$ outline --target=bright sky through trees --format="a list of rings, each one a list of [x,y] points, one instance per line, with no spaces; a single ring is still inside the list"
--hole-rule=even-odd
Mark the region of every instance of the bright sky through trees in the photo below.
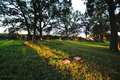
[[[72,6],[74,10],[78,10],[82,12],[80,13],[84,13],[86,9],[86,5],[82,4],[84,3],[84,0],[72,0]]]
[[[78,10],[82,12],[80,13],[84,13],[86,8],[86,5],[82,4],[84,3],[84,1],[78,0],[72,0],[72,6],[74,10]],[[0,33],[3,33],[5,29],[2,27],[0,27]],[[25,31],[23,31],[19,33],[25,34],[23,33],[27,34],[27,32]],[[81,36],[84,36],[84,34],[81,34]],[[1,26],[1,22],[0,24]]]
[[[79,10],[82,14],[85,13],[86,7],[87,6],[83,4],[84,2],[84,0],[72,0],[72,6],[74,10]],[[80,36],[85,38],[85,34],[83,33],[81,33]]]
[[[72,0],[72,6],[75,11],[78,10],[83,14],[84,13],[86,9],[86,5],[84,4],[84,0]],[[3,33],[5,29],[6,28],[0,27],[0,33]],[[27,34],[27,31],[23,31],[21,32],[19,33],[21,34]],[[85,34],[83,33],[82,33],[79,35],[85,38]],[[1,23],[0,21],[0,25],[1,27]],[[120,33],[118,33],[119,34],[120,36]]]

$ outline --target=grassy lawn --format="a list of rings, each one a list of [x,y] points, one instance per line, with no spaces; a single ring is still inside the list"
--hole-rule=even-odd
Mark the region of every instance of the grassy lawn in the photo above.
[[[108,50],[109,46],[109,43],[89,42],[82,41],[78,41],[62,40],[63,41],[55,40],[48,40],[38,41],[35,43],[29,42],[26,44],[24,44],[24,41],[17,40],[15,41],[10,40],[6,41],[5,40],[1,40],[0,43],[0,79],[4,79],[21,80],[120,80],[120,52],[111,52]],[[64,59],[69,59],[70,61],[70,63],[66,64],[62,64],[62,60],[66,60]],[[73,57],[75,57],[78,56],[82,58],[80,61],[73,60]]]

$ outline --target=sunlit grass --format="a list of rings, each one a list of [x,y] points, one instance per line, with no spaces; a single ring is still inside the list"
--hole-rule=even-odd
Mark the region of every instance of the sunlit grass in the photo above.
[[[7,40],[9,41],[4,41],[0,42],[0,58],[1,56],[0,62],[3,64],[0,64],[0,75],[2,75],[1,79],[2,78],[22,79],[39,79],[46,80],[44,79],[53,80],[59,79],[61,80],[65,79],[66,80],[114,80],[112,79],[119,80],[120,78],[120,68],[119,70],[120,64],[120,55],[117,53],[111,52],[108,50],[109,44],[110,43],[97,43],[81,41],[82,42],[77,41],[63,40],[47,40],[39,41],[36,43],[29,42],[24,44],[24,42],[22,41],[11,41]],[[63,59],[64,60],[66,59],[70,60],[70,63],[66,64],[62,64]],[[73,59],[73,57],[75,57],[78,56],[82,58],[82,59],[78,61]]]
[[[40,47],[36,45],[33,46],[35,47],[31,47],[36,50],[40,57],[42,57],[45,62],[49,64],[47,65],[51,65],[57,70],[61,70],[59,71],[62,75],[71,76],[72,76],[72,79],[85,79],[83,78],[95,79],[95,78],[97,79],[96,77],[92,75],[92,71],[90,72],[88,72],[88,64],[87,66],[84,62],[83,64],[83,60],[79,61],[79,62],[75,60],[71,59],[70,58],[68,54],[69,53],[63,53],[65,52],[53,50],[48,47],[44,46]],[[62,60],[63,60],[65,59],[70,59],[71,61],[71,63],[67,64],[62,64]],[[100,77],[103,75],[99,75],[100,73],[101,72],[97,72],[98,74],[98,79],[103,79]],[[95,69],[94,72],[96,72]],[[29,43],[28,45],[30,45]]]

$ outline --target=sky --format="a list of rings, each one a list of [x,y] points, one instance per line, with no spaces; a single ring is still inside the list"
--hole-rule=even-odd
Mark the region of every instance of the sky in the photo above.
[[[81,0],[72,0],[72,6],[75,11],[78,10],[82,13],[84,13],[86,8],[86,7],[83,3],[85,2]],[[0,33],[3,33],[5,29],[2,27],[0,27]],[[84,35],[82,32],[80,36],[85,37],[85,33]],[[26,32],[22,31],[24,32],[19,32],[23,34],[26,33],[28,32]]]
[[[84,13],[86,9],[86,5],[82,4],[85,2],[82,0],[72,0],[72,6],[74,10],[78,10],[82,12],[80,13]]]
[[[78,10],[83,14],[84,12],[85,14],[86,6],[87,5],[82,4],[85,2],[82,0],[72,0],[72,6],[75,11]],[[85,38],[85,34],[84,33],[80,33],[82,34],[78,35]]]

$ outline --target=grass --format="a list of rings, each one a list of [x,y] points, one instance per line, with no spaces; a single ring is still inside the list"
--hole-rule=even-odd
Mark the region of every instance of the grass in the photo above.
[[[3,79],[25,80],[58,80],[56,79],[63,80],[119,80],[120,78],[120,56],[119,52],[111,52],[108,50],[109,44],[109,43],[90,42],[80,41],[75,41],[65,40],[61,41],[57,40],[48,40],[38,41],[35,43],[29,42],[26,44],[24,44],[24,41],[19,41],[21,40],[16,41],[12,41],[8,40],[9,41],[1,40],[0,43],[0,78]],[[62,64],[62,60],[64,60],[65,59],[69,59],[71,62],[68,64]],[[82,58],[80,61],[73,60],[73,57],[75,57],[78,56]]]

